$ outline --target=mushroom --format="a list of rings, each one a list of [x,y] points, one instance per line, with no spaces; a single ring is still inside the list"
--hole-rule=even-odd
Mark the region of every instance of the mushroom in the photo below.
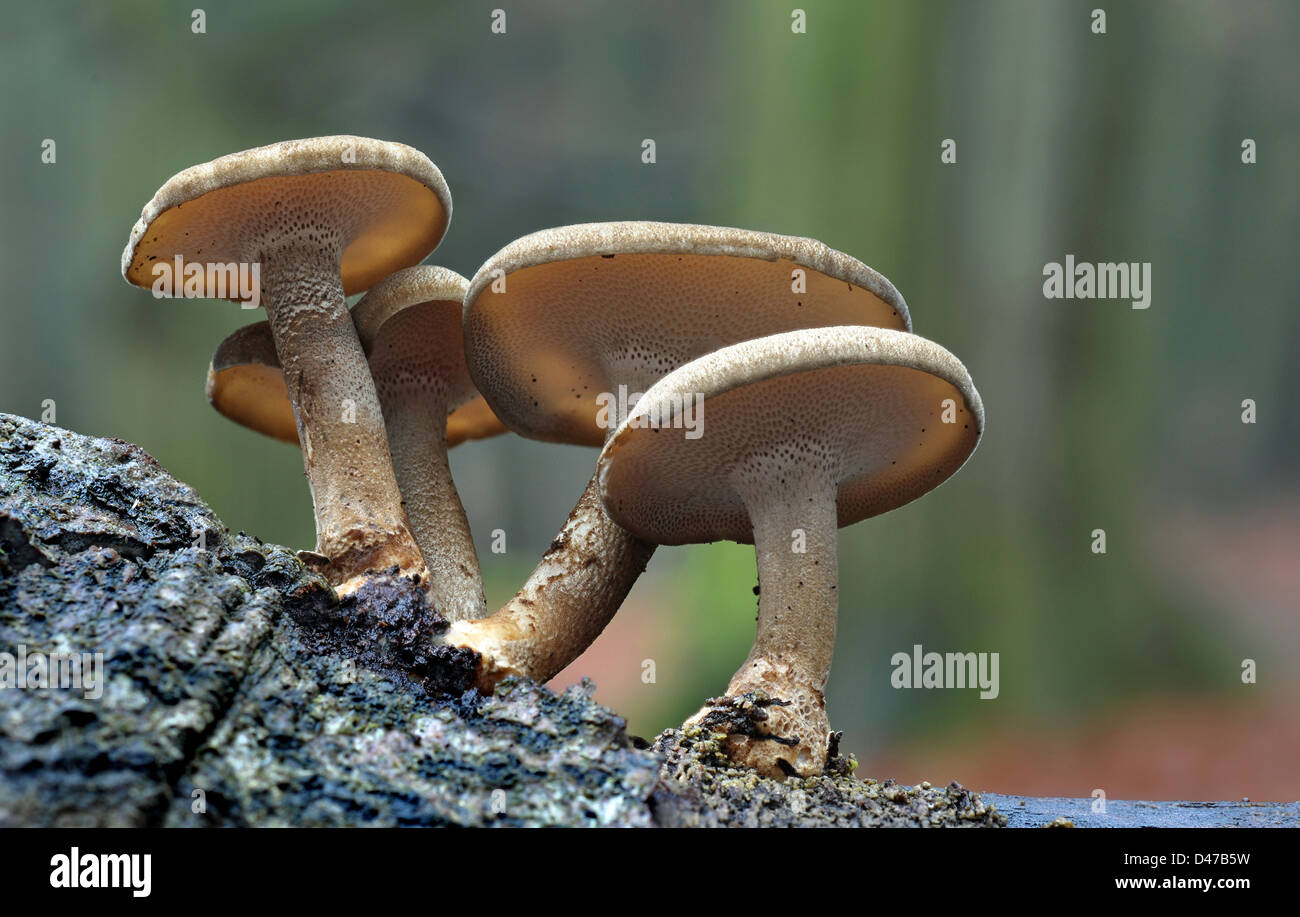
[[[278,143],[229,155],[182,171],[165,183],[143,210],[122,256],[122,274],[134,285],[153,288],[173,263],[185,269],[186,295],[234,298],[222,270],[247,270],[257,280],[253,295],[265,307],[293,408],[316,516],[317,553],[328,559],[327,575],[342,593],[356,588],[365,572],[394,566],[422,580],[427,574],[401,504],[375,388],[344,297],[363,290],[394,271],[417,263],[436,247],[445,232],[451,213],[451,198],[441,173],[422,153],[404,145],[359,137],[337,136]],[[189,267],[199,267],[190,284]]]
[[[617,425],[628,403],[672,369],[707,352],[738,341],[793,329],[854,323],[910,330],[910,319],[902,297],[887,280],[866,265],[815,240],[725,227],[647,222],[578,224],[534,233],[508,245],[476,272],[465,299],[464,332],[469,374],[491,408],[515,433],[544,441],[599,446]],[[655,546],[628,533],[605,515],[593,477],[550,549],[520,592],[490,619],[454,623],[445,640],[479,650],[485,659],[479,681],[486,686],[508,673],[548,680],[587,648],[613,616],[652,554]]]
[[[486,604],[477,554],[466,516],[454,484],[447,459],[448,412],[481,400],[466,370],[461,330],[462,307],[468,280],[444,268],[421,265],[395,273],[372,288],[353,308],[353,320],[367,355],[382,407],[397,480],[416,538],[430,572],[429,599],[449,622],[485,616]]]
[[[952,354],[926,339],[894,330],[852,326],[793,331],[725,347],[681,367],[656,383],[604,445],[596,475],[608,515],[638,538],[669,545],[729,540],[755,545],[760,588],[757,633],[753,649],[728,686],[727,697],[758,706],[760,722],[729,734],[725,745],[732,760],[772,777],[819,774],[826,766],[831,733],[823,692],[830,671],[837,615],[837,529],[903,505],[939,485],[960,468],[978,444],[984,424],[983,406],[966,370]],[[684,405],[692,406],[701,435],[690,438],[683,429]],[[687,722],[710,724],[710,706]]]

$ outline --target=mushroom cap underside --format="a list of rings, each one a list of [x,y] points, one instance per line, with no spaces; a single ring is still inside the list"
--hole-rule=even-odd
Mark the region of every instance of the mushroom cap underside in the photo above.
[[[445,268],[421,265],[398,272],[380,282],[352,308],[352,317],[381,397],[419,397],[444,399],[450,409],[480,397],[466,368],[461,324],[463,299],[468,280]]]
[[[167,181],[144,208],[122,256],[122,274],[130,283],[147,288],[155,285],[154,265],[180,257],[185,264],[234,264],[258,262],[265,253],[290,244],[318,248],[337,245],[345,293],[363,291],[396,270],[418,263],[437,246],[446,230],[452,211],[451,196],[441,172],[424,154],[403,144],[349,136],[333,136],[277,143],[228,155],[184,170]],[[216,277],[204,279],[202,296],[220,296]],[[239,298],[227,285],[225,299]]]
[[[597,395],[616,395],[619,384],[647,387],[668,371],[703,354],[738,341],[801,328],[853,324],[911,329],[906,303],[890,282],[866,265],[815,240],[732,228],[670,223],[630,222],[586,224],[547,230],[516,240],[487,262],[471,280],[465,308],[465,342],[471,377],[498,415],[517,432],[536,439],[599,446],[605,437]]]
[[[445,303],[456,308],[454,335],[449,335],[448,340],[459,350],[463,350],[460,327],[461,317],[460,312],[469,281],[461,275],[444,267],[422,264],[396,271],[374,285],[351,309],[354,323],[363,346],[368,352],[392,320],[407,310],[425,303]]]
[[[300,445],[296,424],[281,368],[255,363],[240,364],[219,369],[214,362],[210,364],[206,387],[208,401],[221,415],[249,429],[289,444]]]
[[[734,345],[684,365],[651,388],[603,448],[598,471],[602,498],[612,518],[637,536],[664,545],[730,540],[751,544],[753,528],[743,493],[760,493],[763,500],[780,500],[783,489],[799,500],[816,491],[809,483],[828,481],[836,488],[838,525],[842,527],[904,505],[942,483],[962,466],[978,444],[984,424],[983,405],[963,364],[937,344],[908,333],[876,328],[840,327],[791,332]],[[690,439],[689,410],[703,401],[703,411],[695,416],[699,436]]]

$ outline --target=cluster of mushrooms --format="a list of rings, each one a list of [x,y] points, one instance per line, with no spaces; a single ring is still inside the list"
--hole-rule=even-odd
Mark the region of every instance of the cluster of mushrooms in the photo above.
[[[219,345],[210,364],[207,397],[220,413],[254,430],[300,446],[314,503],[317,545],[303,554],[345,595],[372,574],[395,569],[422,585],[430,604],[451,623],[439,639],[479,654],[478,686],[486,690],[508,674],[547,681],[589,646],[612,618],[657,546],[732,540],[755,545],[759,583],[757,639],[726,691],[687,722],[717,723],[720,708],[753,710],[762,726],[728,734],[725,746],[733,761],[775,777],[822,773],[833,741],[824,701],[837,619],[837,529],[908,503],[951,476],[975,449],[983,428],[983,406],[964,366],[942,347],[913,334],[906,302],[888,280],[855,259],[810,239],[699,225],[640,222],[586,224],[543,230],[508,244],[470,279],[422,263],[449,227],[451,197],[441,172],[425,155],[402,144],[338,135],[279,143],[223,157],[176,174],[146,204],[122,257],[125,280],[149,289],[155,261],[257,264],[267,321],[242,328]],[[601,447],[593,477],[533,574],[510,602],[489,615],[473,539],[447,463],[449,447],[509,431],[543,441]],[[636,400],[613,424],[599,396],[622,388]],[[703,405],[697,433],[678,422],[687,406]],[[350,310],[346,296],[366,293]]]

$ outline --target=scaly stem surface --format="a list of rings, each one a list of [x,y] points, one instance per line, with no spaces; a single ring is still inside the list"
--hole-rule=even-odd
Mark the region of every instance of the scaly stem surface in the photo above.
[[[453,622],[483,617],[487,611],[478,558],[469,525],[449,468],[446,444],[446,399],[435,393],[420,393],[391,388],[381,383],[379,388],[397,480],[415,538],[430,573],[426,595],[443,617]]]
[[[580,655],[605,628],[644,569],[656,546],[630,535],[608,517],[601,502],[597,480],[593,477],[563,527],[524,586],[504,607],[487,619],[455,623],[446,636],[447,643],[471,647],[484,655],[479,685],[489,687],[504,676],[516,673],[544,683]]]
[[[788,477],[779,481],[743,482],[740,488],[752,520],[760,589],[757,635],[749,656],[728,684],[728,697],[761,690],[781,703],[766,708],[767,719],[759,725],[764,738],[734,734],[726,742],[731,760],[773,777],[821,774],[827,759],[830,726],[825,707],[824,690],[831,667],[837,619],[837,528],[836,489],[828,480]],[[707,707],[690,720],[696,723],[709,713]]]
[[[299,244],[266,250],[261,257],[261,291],[295,417],[316,517],[317,552],[330,560],[326,575],[343,593],[357,586],[362,573],[397,566],[405,573],[426,576],[419,550],[410,532],[392,466],[382,414],[368,364],[346,306],[337,253]]]

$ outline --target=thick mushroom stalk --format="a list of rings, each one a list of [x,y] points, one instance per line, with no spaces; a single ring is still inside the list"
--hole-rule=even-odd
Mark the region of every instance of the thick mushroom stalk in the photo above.
[[[483,657],[478,676],[478,687],[488,690],[505,676],[522,676],[541,682],[550,680],[581,655],[611,622],[658,546],[634,536],[610,519],[601,500],[597,478],[594,474],[562,527],[523,586],[510,601],[488,618],[455,624],[446,635],[447,642],[476,650]]]
[[[429,570],[427,597],[447,620],[456,621],[481,617],[487,612],[479,562],[466,514],[453,481],[448,461],[446,431],[447,415],[447,393],[441,385],[422,390],[420,386],[384,382],[380,376],[379,389],[397,481],[410,519],[412,532]]]
[[[831,735],[823,691],[830,672],[838,609],[837,528],[906,504],[941,483],[959,469],[978,443],[983,425],[983,406],[965,368],[947,350],[908,332],[846,325],[783,333],[726,347],[679,367],[655,384],[606,443],[598,464],[601,495],[612,519],[636,535],[665,545],[731,540],[755,544],[760,590],[757,635],[750,655],[729,683],[726,700],[702,709],[691,721],[722,729],[731,759],[771,777],[820,774],[827,764]],[[679,421],[691,401],[699,421],[692,439]]]
[[[819,774],[826,766],[831,730],[824,693],[835,648],[836,619],[839,615],[839,584],[837,578],[836,487],[832,480],[801,477],[797,466],[780,469],[790,475],[737,482],[754,527],[754,553],[758,568],[758,628],[751,651],[726,688],[729,698],[760,691],[781,701],[767,708],[762,732],[771,738],[741,735],[727,736],[727,752],[734,762],[766,774]],[[710,707],[694,715],[702,720]]]
[[[477,677],[480,689],[489,689],[504,677],[514,675],[544,682],[558,674],[590,646],[614,617],[658,546],[633,536],[610,518],[600,498],[598,479],[594,474],[563,526],[524,585],[509,602],[487,619],[460,622],[448,630],[445,641],[476,650],[483,657]],[[649,386],[656,375],[640,360],[627,360],[614,355],[604,361],[607,375],[629,381],[637,392]],[[605,432],[611,435],[617,423],[611,423]]]
[[[836,491],[833,479],[806,474],[799,462],[783,463],[765,463],[769,476],[747,475],[738,477],[736,485],[751,519],[759,582],[757,634],[749,656],[730,681],[726,693],[730,698],[761,691],[777,702],[766,708],[760,736],[730,734],[726,751],[734,762],[772,776],[819,773],[826,766],[831,730],[823,695],[832,664],[838,612]],[[688,722],[704,721],[712,708],[706,706]]]
[[[466,515],[452,478],[447,456],[449,411],[464,408],[467,416],[481,400],[466,371],[461,326],[462,301],[468,282],[458,274],[440,267],[421,265],[395,273],[372,288],[353,308],[352,319],[365,350],[382,406],[396,476],[414,534],[430,572],[425,594],[444,617],[451,622],[481,617],[487,612],[479,563]],[[479,412],[477,430],[468,416],[457,423],[458,436],[491,435],[501,429],[489,412]]]
[[[327,576],[343,593],[357,587],[363,574],[393,565],[421,580],[427,573],[403,511],[387,444],[377,393],[343,299],[400,269],[417,263],[437,246],[450,220],[451,198],[440,171],[423,154],[405,145],[360,137],[336,136],[278,143],[232,154],[182,171],[165,183],[144,207],[122,255],[122,274],[127,281],[163,294],[232,299],[265,306],[293,411],[316,515],[317,553],[325,558]]]
[[[317,552],[329,560],[328,575],[343,593],[356,586],[362,573],[394,566],[423,579],[426,574],[421,554],[410,532],[393,470],[379,397],[345,301],[337,253],[298,246],[264,250],[260,255],[262,295],[295,417],[316,518]]]
[[[604,629],[647,564],[657,546],[631,535],[611,520],[600,501],[597,482],[594,476],[566,521],[526,583],[507,604],[489,618],[454,623],[445,636],[447,643],[476,649],[483,657],[478,679],[480,687],[487,689],[507,675],[525,676],[542,682],[551,679],[582,653]]]

